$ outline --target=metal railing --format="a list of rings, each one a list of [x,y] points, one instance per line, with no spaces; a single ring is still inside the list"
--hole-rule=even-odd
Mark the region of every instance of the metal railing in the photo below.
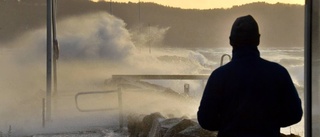
[[[205,86],[205,81],[211,76],[209,75],[176,75],[172,74],[174,75],[112,75],[112,79],[119,79],[124,78],[128,79],[141,80],[201,80],[202,82],[202,86],[203,90]],[[231,55],[227,54],[223,54],[221,57],[220,66],[222,66],[224,62],[224,58],[227,57],[228,57],[230,62],[231,58]],[[185,92],[190,92],[186,90],[188,89],[189,91],[189,86],[191,85],[188,85],[188,87],[183,87],[185,88]]]
[[[201,85],[203,90],[204,88],[206,83],[205,82],[209,77],[211,75],[112,75],[112,79],[119,79],[123,78],[127,79],[142,80],[201,80],[202,84]]]
[[[76,108],[81,112],[87,112],[106,111],[119,110],[119,125],[121,130],[123,127],[123,120],[122,95],[121,88],[116,89],[118,90],[99,91],[83,92],[81,92],[75,95],[75,100]],[[82,96],[94,94],[105,94],[114,93],[117,92],[118,94],[118,107],[114,108],[110,108],[92,109],[84,109],[79,106],[79,100],[78,102],[79,96]],[[124,78],[140,80],[144,79],[145,80],[202,80],[203,85],[202,83],[203,89],[205,85],[204,81],[208,79],[210,75],[112,75],[112,79],[119,79]],[[225,55],[222,55],[220,65],[221,66],[223,65],[223,61],[225,56],[229,57],[229,60],[231,60],[231,56],[227,54],[223,54]],[[185,92],[189,92],[189,84],[184,84]]]
[[[118,90],[99,91],[83,92],[81,92],[75,95],[75,100],[76,108],[81,112],[91,112],[104,111],[108,111],[119,110],[119,126],[121,130],[123,127],[123,112],[122,97],[122,93],[121,88],[116,89]],[[115,93],[117,92],[118,94],[118,107],[112,108],[93,109],[84,109],[80,107],[79,106],[79,100],[78,102],[79,96],[82,96],[96,94],[104,94]]]
[[[228,54],[224,54],[221,56],[220,65],[221,67],[223,64],[224,58],[227,56],[229,58],[229,62],[230,61],[232,57]]]
[[[209,75],[112,75],[112,79],[125,78],[134,79],[138,79],[138,80],[142,79],[149,80],[147,79],[152,80],[207,80],[209,77]]]

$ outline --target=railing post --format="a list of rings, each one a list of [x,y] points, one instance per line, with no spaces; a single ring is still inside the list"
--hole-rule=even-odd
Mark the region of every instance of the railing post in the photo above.
[[[42,101],[42,126],[44,129],[46,121],[46,118],[45,115],[46,117],[45,112],[45,104],[46,106],[45,98],[43,98]]]
[[[231,56],[228,54],[223,54],[220,61],[220,66],[224,65],[223,64],[224,58],[226,55],[229,59],[230,60],[231,60]]]
[[[185,85],[184,83],[184,92],[187,96],[188,95],[190,94],[190,85],[186,83]]]

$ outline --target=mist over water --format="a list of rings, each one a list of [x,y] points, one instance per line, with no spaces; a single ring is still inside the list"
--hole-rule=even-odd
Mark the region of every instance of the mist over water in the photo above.
[[[106,90],[104,83],[105,80],[110,78],[114,74],[173,74],[196,73],[201,65],[195,60],[188,60],[183,56],[188,56],[189,52],[180,54],[183,51],[159,50],[152,46],[152,54],[149,53],[147,46],[143,43],[152,43],[161,44],[161,36],[153,37],[152,41],[147,42],[143,41],[144,33],[139,34],[140,39],[132,42],[132,36],[133,32],[129,33],[123,21],[105,13],[99,13],[69,18],[58,23],[58,36],[60,48],[60,57],[58,61],[58,98],[53,109],[53,119],[61,122],[62,127],[54,124],[48,126],[54,128],[50,131],[41,128],[41,122],[42,100],[45,96],[46,82],[46,32],[45,28],[30,31],[8,44],[1,46],[11,48],[1,48],[0,57],[1,68],[0,75],[1,92],[2,94],[0,98],[1,104],[6,104],[0,107],[1,120],[0,131],[6,132],[11,125],[14,132],[19,135],[35,132],[56,132],[62,130],[67,130],[73,127],[96,125],[101,125],[101,121],[88,118],[92,121],[83,122],[83,116],[107,119],[105,113],[85,114],[81,114],[76,111],[73,98],[76,93],[85,91]],[[151,99],[158,97],[153,93],[143,92],[143,94],[138,92],[132,95],[124,94],[127,102],[134,102],[135,106],[128,106],[129,110],[136,113],[150,113],[161,106],[154,107],[158,104],[165,104],[161,100],[166,99],[158,95],[159,99]],[[140,101],[145,95],[153,105],[149,108],[146,107],[147,102]],[[184,106],[171,98],[173,104],[178,104],[173,106],[179,107]],[[73,117],[81,117],[76,120],[68,122],[63,121]],[[159,34],[164,34],[166,29],[159,28]],[[157,27],[153,27],[151,31],[156,31]],[[184,68],[188,66],[195,66],[191,68]],[[63,96],[69,96],[67,100]],[[103,123],[115,123],[111,121]],[[143,106],[144,110],[138,109]],[[111,113],[110,117],[115,114]],[[192,109],[196,110],[196,106]],[[91,100],[85,102],[91,102]]]
[[[117,125],[116,113],[97,112],[84,114],[77,111],[74,102],[74,95],[79,92],[88,91],[106,90],[105,80],[110,79],[113,74],[210,74],[212,70],[220,66],[220,57],[226,53],[231,54],[230,46],[220,49],[201,49],[161,48],[163,45],[162,40],[169,28],[161,28],[157,26],[141,27],[139,26],[135,29],[127,30],[126,25],[123,21],[106,13],[97,13],[69,18],[58,22],[58,36],[60,52],[60,57],[58,61],[58,91],[57,96],[54,100],[53,115],[53,122],[45,129],[41,127],[42,109],[42,100],[45,96],[46,82],[46,32],[45,28],[29,31],[10,43],[0,43],[0,80],[1,90],[0,103],[5,105],[0,105],[0,131],[6,132],[11,124],[13,134],[22,135],[34,133],[66,131],[71,130],[78,130],[86,127],[104,125]],[[194,118],[199,105],[197,101],[202,94],[202,82],[194,80],[179,80],[175,81],[161,80],[147,81],[147,82],[170,88],[179,93],[183,93],[183,84],[190,84],[190,93],[197,99],[190,101],[183,101],[174,97],[162,95],[149,89],[141,90],[131,90],[123,91],[124,107],[125,114],[136,113],[146,114],[158,111],[168,114],[173,113],[177,116],[187,116]],[[283,50],[263,49],[261,53],[262,57],[283,64],[289,71],[296,85],[303,87],[303,49]],[[93,97],[85,99],[82,105],[86,107],[95,106],[93,107],[115,106],[112,94],[110,99],[106,96]]]

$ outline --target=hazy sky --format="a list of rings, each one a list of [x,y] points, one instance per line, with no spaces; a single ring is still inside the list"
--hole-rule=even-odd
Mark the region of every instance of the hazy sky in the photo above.
[[[172,7],[191,8],[205,9],[216,8],[229,8],[233,6],[234,5],[240,5],[248,3],[257,2],[259,1],[264,2],[271,3],[275,3],[279,2],[282,3],[299,4],[304,5],[305,0],[140,0],[142,2],[151,2],[158,3],[162,5],[172,6]],[[106,1],[123,2],[127,2],[129,1],[137,3],[139,0],[104,0]],[[95,1],[100,1],[98,0],[92,0]]]

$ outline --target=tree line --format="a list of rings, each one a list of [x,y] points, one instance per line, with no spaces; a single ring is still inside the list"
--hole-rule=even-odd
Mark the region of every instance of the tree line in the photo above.
[[[137,3],[127,2],[129,3],[121,3],[115,2],[111,3],[103,1],[97,2],[92,2],[88,0],[58,0],[58,21],[68,17],[91,13],[105,11],[123,20],[127,25],[127,29],[132,29],[137,26],[144,27],[155,26],[161,28],[169,28],[167,31],[163,41],[163,45],[177,47],[186,47],[190,48],[203,47],[219,47],[228,45],[228,39],[232,23],[237,17],[249,14],[253,15],[259,24],[261,36],[261,45],[269,47],[296,47],[303,46],[304,30],[304,5],[293,5],[277,3],[278,4],[271,4],[259,2],[237,6],[226,9],[209,9],[205,10],[193,9],[184,9],[145,2]],[[0,0],[0,42],[5,42],[16,39],[23,32],[46,26],[46,1],[42,0]]]

